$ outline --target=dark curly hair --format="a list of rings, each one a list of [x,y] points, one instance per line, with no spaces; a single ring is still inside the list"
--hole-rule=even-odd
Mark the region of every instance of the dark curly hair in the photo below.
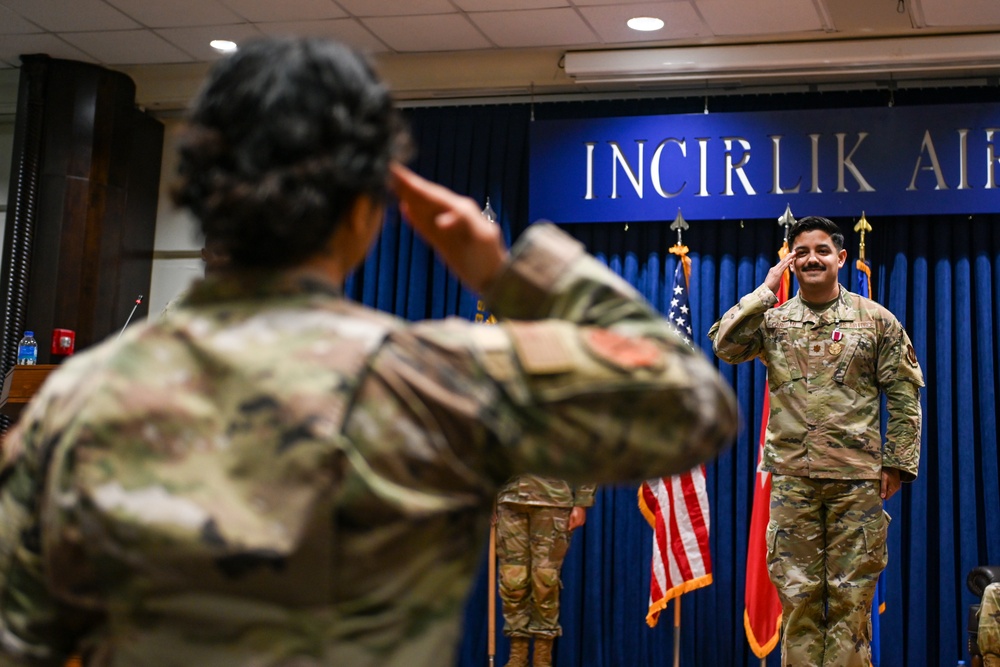
[[[806,216],[795,222],[789,229],[788,238],[789,247],[793,247],[795,239],[802,233],[809,231],[818,230],[822,231],[830,235],[832,241],[838,252],[843,249],[845,239],[843,234],[838,225],[829,219],[821,216]]]
[[[233,264],[245,267],[279,267],[297,264],[320,249],[359,195],[369,195],[378,200],[387,196],[389,163],[407,151],[409,138],[389,93],[366,60],[346,46],[328,40],[283,38],[255,41],[214,65],[195,103],[178,144],[179,157],[178,180],[172,192],[175,204],[189,209],[200,221],[203,233],[227,251]]]

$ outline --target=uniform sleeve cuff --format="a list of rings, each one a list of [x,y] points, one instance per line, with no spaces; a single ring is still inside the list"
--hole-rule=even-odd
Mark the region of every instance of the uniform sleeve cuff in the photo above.
[[[766,284],[761,284],[752,294],[756,297],[765,308],[770,308],[779,302],[778,301],[777,297]]]

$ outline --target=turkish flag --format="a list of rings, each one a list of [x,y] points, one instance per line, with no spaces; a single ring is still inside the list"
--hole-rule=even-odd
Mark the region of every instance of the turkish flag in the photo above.
[[[769,578],[766,559],[767,553],[766,530],[769,519],[769,503],[771,488],[771,475],[761,470],[761,465],[769,416],[769,390],[765,383],[753,503],[748,546],[745,594],[744,626],[751,649],[758,658],[765,658],[777,645],[780,637],[782,610],[776,589]],[[789,288],[789,276],[787,270],[782,279],[777,296],[779,306],[787,300]],[[779,252],[779,257],[784,257],[788,253],[787,243]]]

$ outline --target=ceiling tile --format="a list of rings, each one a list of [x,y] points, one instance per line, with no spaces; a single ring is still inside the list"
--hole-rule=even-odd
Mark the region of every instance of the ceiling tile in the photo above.
[[[157,34],[186,53],[190,54],[200,61],[214,61],[224,55],[212,48],[209,44],[212,40],[219,39],[228,40],[239,43],[261,37],[262,33],[253,26],[248,24],[232,24],[234,25],[182,28],[169,28],[154,30]]]
[[[12,11],[0,5],[0,34],[14,34],[37,33],[44,32],[41,28]]]
[[[482,49],[488,49],[493,46],[464,16],[457,14],[415,17],[393,18],[385,17],[364,19],[363,24],[392,49],[398,52],[451,51]]]
[[[145,26],[157,28],[232,24],[242,21],[243,19],[216,0],[173,0],[158,2],[147,0],[106,0]]]
[[[826,0],[820,6],[829,14],[830,28],[842,33],[849,33],[854,36],[887,35],[912,33],[913,25],[909,14],[914,11],[916,0],[908,0],[905,5],[909,11],[903,13],[897,12],[897,6],[894,2],[880,3],[876,5]]]
[[[484,33],[498,46],[508,48],[580,45],[599,43],[599,38],[574,9],[570,8],[499,12],[481,12],[468,15]]]
[[[651,4],[657,2],[663,2],[663,0],[570,0],[571,4],[581,7],[588,6],[617,6],[639,4]],[[670,0],[679,3],[689,4],[690,0]]]
[[[569,6],[569,0],[453,0],[454,4],[462,10],[467,12],[515,10],[524,9],[537,9]]]
[[[580,11],[589,24],[599,33],[601,40],[605,43],[654,41],[709,36],[713,34],[688,2],[661,2],[624,5],[581,7]],[[661,18],[664,22],[664,26],[661,30],[645,32],[633,30],[626,25],[628,19],[639,16]]]
[[[762,35],[789,32],[814,31],[823,30],[822,20],[817,12],[812,0],[757,0],[750,2],[727,0],[697,0],[696,6],[715,35]]]
[[[441,14],[455,13],[455,6],[447,0],[337,0],[340,5],[354,16],[365,17],[399,16],[410,15]]]
[[[93,58],[75,48],[66,42],[50,34],[32,34],[30,35],[9,35],[0,40],[0,59],[12,66],[20,66],[19,55],[36,54],[45,54],[55,58],[75,60],[86,62],[95,62]]]
[[[130,31],[69,33],[63,36],[68,42],[91,56],[99,63],[110,65],[128,65],[191,62],[193,58],[149,30],[132,30]]]
[[[280,22],[344,18],[347,13],[331,0],[282,0],[278,2],[271,0],[221,0],[225,5],[244,19],[254,22]]]
[[[1000,25],[1000,3],[995,0],[921,0],[920,4],[923,11],[924,18],[928,26],[991,26]]]
[[[258,23],[257,28],[265,34],[276,36],[311,36],[332,38],[340,41],[360,51],[367,53],[383,53],[391,50],[355,19],[336,20],[289,22]]]
[[[52,31],[80,31],[128,29],[141,27],[140,25],[104,2],[97,0],[74,0],[70,2],[63,0],[3,0],[2,5],[46,29]]]

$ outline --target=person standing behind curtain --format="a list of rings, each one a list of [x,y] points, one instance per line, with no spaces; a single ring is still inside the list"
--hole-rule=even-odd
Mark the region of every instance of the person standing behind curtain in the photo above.
[[[783,609],[782,665],[793,667],[868,667],[870,663],[871,607],[877,581],[888,560],[886,540],[889,518],[882,503],[918,474],[921,421],[919,390],[924,380],[910,340],[898,320],[880,304],[845,290],[838,282],[838,272],[846,260],[843,234],[834,222],[814,215],[800,220],[789,229],[790,253],[769,270],[763,285],[741,299],[708,331],[717,356],[732,364],[760,358],[768,368],[770,411],[762,468],[773,475],[767,542],[768,572],[777,589]],[[784,270],[791,269],[800,284],[798,295],[775,309],[776,295]],[[889,416],[885,444],[880,439],[880,393],[885,393]]]
[[[193,211],[205,236],[221,242],[230,264],[197,284],[169,317],[152,319],[67,360],[46,382],[5,442],[0,480],[0,665],[58,667],[70,653],[81,652],[88,667],[246,667],[438,667],[449,663],[457,646],[462,612],[499,486],[514,474],[536,473],[596,484],[676,473],[717,455],[736,433],[734,394],[708,360],[670,333],[668,323],[630,287],[551,224],[530,226],[510,251],[474,201],[421,178],[399,164],[407,139],[388,91],[365,60],[341,44],[317,39],[267,39],[248,43],[213,66],[181,135],[176,203]],[[350,302],[342,294],[343,279],[362,262],[380,234],[389,191],[395,191],[406,220],[502,321],[491,328],[457,320],[409,323]]]
[[[582,485],[575,488],[563,480],[533,475],[522,475],[513,478],[502,487],[497,497],[496,527],[499,568],[499,588],[504,619],[504,634],[510,638],[510,658],[505,667],[527,667],[529,644],[534,640],[533,667],[552,667],[552,643],[562,632],[559,622],[559,611],[561,586],[560,573],[570,542],[572,531],[586,523],[586,508],[593,505],[596,486]]]

